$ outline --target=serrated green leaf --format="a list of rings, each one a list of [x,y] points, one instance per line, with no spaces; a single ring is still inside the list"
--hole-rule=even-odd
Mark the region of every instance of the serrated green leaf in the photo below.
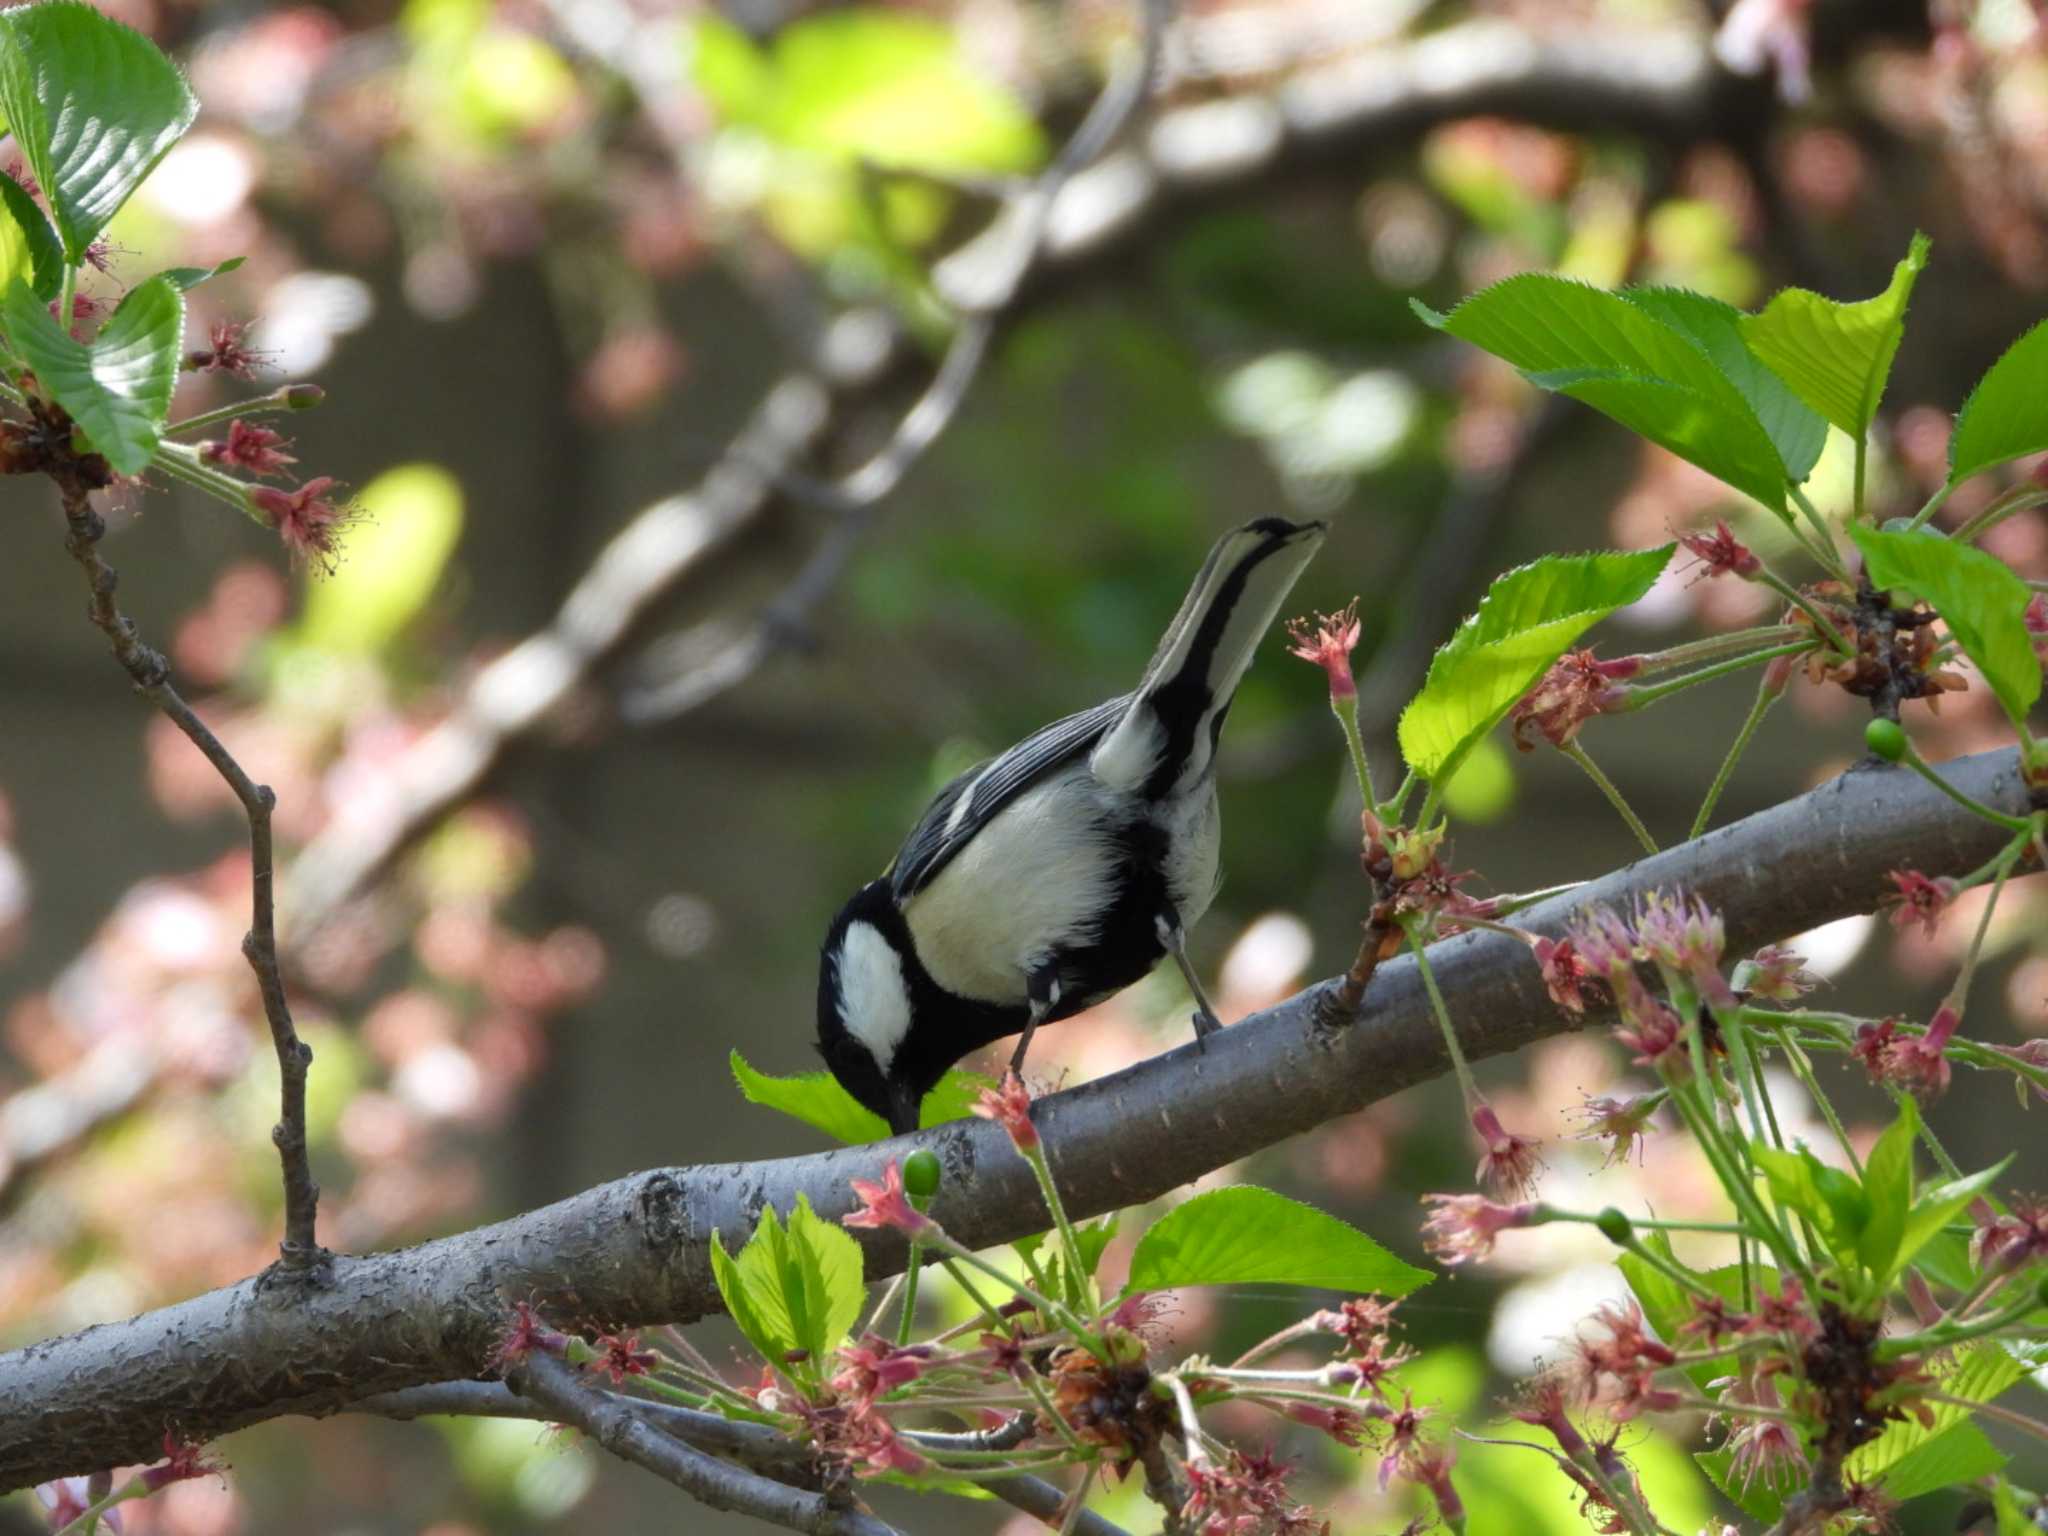
[[[1731,305],[1704,294],[1670,286],[1623,289],[1620,296],[1694,341],[1748,403],[1777,450],[1787,477],[1796,484],[1806,481],[1825,446],[1828,424],[1752,353],[1741,332],[1742,312]]]
[[[1871,299],[1846,305],[1797,287],[1780,291],[1759,315],[1742,317],[1742,335],[1752,351],[1821,416],[1861,442],[1881,401],[1889,370],[1903,334],[1905,312],[1916,280],[1925,265],[1930,242],[1916,233],[1906,258],[1897,264],[1887,290]]]
[[[245,264],[247,257],[237,256],[222,261],[210,267],[195,267],[183,266],[164,269],[161,275],[170,281],[182,291],[188,291],[211,278],[233,272]]]
[[[2014,1158],[2012,1153],[1996,1164],[1979,1172],[1926,1189],[1920,1193],[1907,1216],[1894,1264],[1896,1270],[1912,1263],[1924,1247],[1942,1233],[1944,1228],[1974,1200],[1988,1190]]]
[[[1400,1297],[1431,1281],[1431,1273],[1404,1262],[1360,1230],[1316,1208],[1255,1186],[1233,1186],[1196,1195],[1155,1222],[1137,1242],[1125,1294],[1196,1285],[1283,1284]]]
[[[1820,1162],[1803,1144],[1792,1151],[1755,1143],[1751,1154],[1777,1202],[1806,1216],[1815,1225],[1836,1261],[1849,1265],[1857,1260],[1861,1235],[1871,1219],[1871,1204],[1860,1182],[1845,1172]]]
[[[1886,1286],[1896,1271],[1898,1256],[1914,1194],[1913,1155],[1919,1128],[1918,1112],[1912,1099],[1902,1099],[1896,1118],[1879,1139],[1865,1162],[1863,1184],[1871,1215],[1858,1239],[1859,1257],[1880,1288]]]
[[[1423,320],[1511,362],[1541,387],[1572,394],[1775,510],[1783,513],[1788,465],[1750,402],[1699,341],[1647,307],[1624,296],[1548,274],[1526,272],[1473,294],[1446,316],[1414,304]]]
[[[1868,577],[1877,588],[1908,590],[1930,604],[1981,673],[2010,718],[2021,730],[2042,689],[2042,668],[2025,625],[2024,614],[2032,595],[2026,586],[2002,561],[1979,549],[1926,530],[1886,532],[1858,524],[1849,533],[1865,557]]]
[[[378,475],[363,488],[353,503],[361,515],[349,534],[345,558],[323,579],[309,584],[297,638],[310,647],[335,654],[373,656],[385,650],[416,618],[439,587],[445,567],[456,546],[464,522],[464,497],[456,477],[438,464],[420,463],[397,466]]]
[[[1967,1424],[1972,1404],[1996,1398],[2023,1375],[2023,1368],[1992,1340],[1977,1343],[1950,1368],[1936,1368],[1942,1394],[1961,1402],[1927,1402],[1928,1421],[1913,1416],[1886,1425],[1882,1433],[1846,1458],[1845,1473],[1859,1482],[1875,1482],[1884,1477],[1889,1492],[1889,1472],[1905,1463],[1908,1457],[1953,1429]],[[1968,1449],[1967,1441],[1958,1441],[1946,1454],[1960,1454]]]
[[[2008,1460],[1973,1423],[1959,1421],[1899,1458],[1884,1474],[1881,1488],[1888,1497],[1900,1502],[1945,1489],[1960,1486],[2000,1471]]]
[[[2048,319],[2034,325],[2000,357],[1975,385],[1960,411],[1949,444],[1950,484],[2011,459],[2048,449]]]
[[[78,0],[42,0],[0,14],[0,103],[30,169],[50,203],[67,258],[75,265],[129,196],[193,122],[199,104],[178,69],[146,37]]]
[[[1417,773],[1434,781],[1448,780],[1471,747],[1503,719],[1514,704],[1588,628],[1645,594],[1669,561],[1674,545],[1648,551],[1545,557],[1498,577],[1477,609],[1436,653],[1423,687],[1402,712],[1397,733],[1405,759]]]
[[[735,1049],[729,1054],[730,1067],[743,1097],[749,1102],[783,1112],[846,1144],[863,1144],[883,1139],[891,1134],[885,1121],[855,1101],[829,1072],[821,1071],[779,1077],[758,1071]],[[967,1117],[980,1093],[995,1085],[983,1075],[953,1070],[924,1097],[919,1125],[924,1128]]]
[[[0,310],[12,349],[30,366],[43,390],[67,412],[118,474],[138,474],[146,467],[159,440],[177,378],[184,309],[182,294],[159,276],[132,289],[89,346],[74,339],[51,317],[46,302],[19,280],[8,289]]]
[[[0,293],[5,291],[17,279],[25,282],[46,302],[59,297],[65,260],[58,238],[40,207],[12,177],[0,172],[0,199],[5,205],[5,214],[0,216]]]
[[[801,1194],[786,1226],[772,1207],[765,1207],[750,1239],[736,1255],[727,1253],[720,1234],[713,1231],[713,1275],[737,1325],[768,1361],[806,1381],[816,1380],[857,1319],[862,1302],[862,1263],[858,1246],[849,1234],[817,1216]]]

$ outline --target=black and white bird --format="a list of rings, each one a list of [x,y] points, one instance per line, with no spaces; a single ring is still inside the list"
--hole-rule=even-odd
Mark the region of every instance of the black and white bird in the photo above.
[[[885,873],[859,890],[835,917],[823,945],[819,986],[819,1048],[837,1081],[899,1133],[917,1129],[922,1098],[960,1057],[1006,1035],[1021,1034],[1011,1064],[1020,1067],[1036,1026],[1073,1015],[1144,977],[1171,953],[1197,999],[1197,1039],[1219,1027],[1185,952],[1184,932],[1206,912],[1219,883],[1219,813],[1214,774],[1216,744],[1236,688],[1291,588],[1322,542],[1326,525],[1264,518],[1231,531],[1213,547],[1135,691],[1054,723],[949,783],[932,802]]]

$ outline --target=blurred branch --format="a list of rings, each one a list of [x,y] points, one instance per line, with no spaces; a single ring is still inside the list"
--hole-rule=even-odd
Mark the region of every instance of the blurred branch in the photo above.
[[[85,575],[90,594],[87,616],[106,635],[115,657],[140,693],[171,720],[217,771],[242,805],[249,825],[253,917],[241,949],[255,976],[281,1071],[281,1117],[271,1134],[281,1157],[284,1194],[283,1266],[289,1271],[310,1272],[321,1256],[315,1232],[318,1191],[310,1172],[306,1128],[306,1081],[312,1053],[296,1034],[279,969],[274,923],[274,868],[271,819],[276,797],[268,785],[256,785],[170,682],[166,658],[142,642],[135,626],[113,600],[119,577],[98,552],[106,525],[89,501],[95,478],[53,467],[49,473],[59,489],[67,525],[66,547]]]
[[[811,1536],[900,1536],[892,1526],[824,1494],[801,1490],[719,1460],[658,1429],[637,1413],[633,1401],[592,1388],[567,1363],[538,1351],[506,1370],[507,1384],[551,1418],[574,1427],[617,1456],[654,1473],[714,1509],[739,1512]]]
[[[769,1476],[787,1477],[791,1468],[813,1468],[814,1448],[764,1425],[738,1421],[680,1405],[614,1394],[595,1387],[591,1390],[622,1404],[653,1426],[702,1450],[729,1457]],[[403,1421],[436,1415],[527,1418],[542,1417],[534,1402],[498,1382],[463,1381],[438,1383],[365,1398],[352,1405],[350,1410]],[[984,1481],[979,1485],[997,1498],[1049,1524],[1058,1522],[1069,1495],[1045,1479],[1021,1475]],[[902,1438],[922,1446],[971,1440],[976,1449],[1004,1449],[1022,1442],[1011,1426],[1020,1424],[1028,1436],[1030,1417],[1020,1416],[998,1432],[980,1432],[967,1436],[908,1430]],[[1072,1536],[1128,1536],[1121,1528],[1094,1512],[1083,1510],[1068,1529]]]
[[[335,1412],[374,1394],[482,1374],[518,1296],[562,1317],[603,1317],[610,1327],[699,1318],[720,1306],[709,1263],[710,1233],[750,1230],[763,1204],[789,1210],[800,1193],[830,1219],[852,1209],[848,1183],[920,1142],[939,1154],[947,1172],[932,1213],[958,1241],[980,1248],[1042,1230],[1048,1221],[1032,1175],[994,1123],[966,1119],[892,1142],[756,1163],[657,1169],[623,1178],[507,1221],[390,1254],[332,1258],[332,1283],[287,1300],[255,1278],[140,1316],[0,1355],[0,1487],[149,1458],[168,1422],[201,1439],[284,1414]],[[1448,1071],[1444,1048],[1411,957],[1381,966],[1356,1025],[1328,1031],[1314,1021],[1327,981],[1212,1037],[1039,1102],[1037,1119],[1070,1211],[1086,1216],[1149,1200],[1206,1172]],[[1583,904],[1627,905],[1652,890],[1683,885],[1724,914],[1730,952],[1739,953],[1874,906],[1897,866],[1954,876],[1978,867],[2004,837],[1911,772],[1862,766],[1815,790],[1530,909],[1525,925],[1554,936]],[[1432,947],[1432,964],[1469,1056],[1494,1056],[1577,1026],[1551,1003],[1526,946],[1504,935],[1475,931]],[[2028,808],[2012,750],[1947,763],[1950,781],[2009,814]],[[900,1270],[905,1250],[891,1233],[861,1233],[870,1277]]]
[[[934,265],[933,290],[966,320],[927,390],[882,453],[847,479],[868,496],[866,474],[886,492],[951,418],[991,333],[1030,309],[1054,277],[1128,251],[1181,203],[1255,193],[1288,169],[1322,166],[1355,181],[1361,149],[1380,151],[1439,122],[1485,113],[1690,139],[1715,136],[1723,125],[1708,37],[1695,29],[1565,27],[1538,33],[1505,21],[1479,20],[1302,68],[1272,88],[1160,111],[1131,142],[1107,155],[1080,132],[1061,157],[1074,163],[1040,198],[1018,198],[983,233]],[[379,828],[336,827],[312,841],[290,869],[294,945],[369,888],[397,857],[477,793],[510,752],[534,736],[553,711],[625,651],[640,625],[705,563],[803,480],[800,469],[849,435],[859,406],[898,371],[909,344],[889,316],[859,309],[827,328],[813,366],[783,378],[700,485],[637,513],[576,582],[553,621],[477,674],[445,722],[396,760],[391,814]],[[836,523],[780,601],[753,622],[713,621],[656,643],[649,660],[664,680],[628,704],[638,719],[672,721],[729,691],[803,634],[802,622],[839,577],[868,513]],[[1089,116],[1099,127],[1128,112],[1109,91]]]

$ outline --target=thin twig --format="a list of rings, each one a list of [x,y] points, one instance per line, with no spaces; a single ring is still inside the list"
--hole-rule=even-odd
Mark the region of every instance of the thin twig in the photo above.
[[[90,503],[90,487],[82,478],[52,473],[59,486],[67,528],[66,547],[85,575],[89,591],[88,618],[107,636],[113,654],[141,694],[164,713],[207,759],[241,803],[249,825],[252,889],[252,921],[241,948],[256,978],[281,1074],[281,1117],[271,1134],[283,1164],[284,1234],[280,1247],[285,1268],[308,1271],[320,1258],[315,1232],[318,1188],[311,1175],[306,1136],[306,1084],[312,1053],[296,1033],[278,964],[274,919],[273,790],[255,783],[171,683],[165,658],[142,641],[134,624],[115,604],[118,576],[98,552],[106,525]]]

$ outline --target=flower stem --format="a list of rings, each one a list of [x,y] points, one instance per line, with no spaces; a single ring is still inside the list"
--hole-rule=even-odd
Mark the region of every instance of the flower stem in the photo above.
[[[1846,576],[1846,571],[1835,545],[1833,534],[1822,515],[1798,485],[1789,485],[1788,490],[1797,508],[1812,526],[1817,543],[1808,547],[1822,565],[1838,575]]]
[[[2027,836],[2023,834],[2011,841],[1999,859],[1991,891],[1984,905],[1956,980],[1949,991],[1947,1002],[1959,1015],[1963,1010],[1989,925],[2011,870],[2027,843]]]
[[[1951,535],[1955,542],[1972,542],[2009,517],[2048,501],[2048,493],[2032,485],[2023,485],[1992,502]]]
[[[1629,711],[1638,710],[1686,689],[1779,657],[1799,654],[1813,649],[1815,642],[1811,637],[1752,652],[1708,666],[1663,683],[1629,689],[1625,709]]]
[[[1364,807],[1375,807],[1376,798],[1369,764],[1362,741],[1358,719],[1358,701],[1356,692],[1340,697],[1333,692],[1329,700],[1331,710],[1344,734]]]
[[[1416,958],[1419,972],[1428,994],[1462,1093],[1468,1109],[1480,1103],[1481,1099],[1429,961],[1418,930],[1411,924],[1404,924],[1410,947]]]
[[[1650,675],[1704,662],[1716,660],[1763,645],[1787,642],[1796,639],[1810,641],[1810,637],[1793,625],[1778,623],[1725,632],[1675,646],[1662,651],[1643,653],[1641,675]]]
[[[1757,695],[1743,724],[1723,760],[1710,786],[1687,836],[1689,841],[1702,835],[1737,765],[1750,744],[1765,715],[1782,694],[1782,689],[1775,689],[1766,681],[1759,685]]]
[[[1936,490],[1910,522],[1908,530],[1916,530],[1924,526],[1945,502],[1954,487],[1954,482],[1946,482]]]
[[[1854,658],[1854,649],[1836,628],[1832,620],[1814,603],[1803,594],[1774,574],[1765,569],[1757,579],[1806,614],[1814,623],[1817,631],[1837,653],[1845,657]]]
[[[903,1278],[902,1299],[897,1331],[896,1342],[899,1348],[909,1343],[913,1328],[922,1263],[921,1242],[914,1237],[909,1240],[909,1249]]]
[[[291,412],[294,408],[287,397],[288,388],[281,388],[269,394],[221,406],[166,425],[162,435],[169,437],[229,422],[236,418],[265,413]]]
[[[1603,793],[1634,834],[1646,853],[1653,855],[1660,851],[1657,844],[1619,790],[1576,741],[1568,741],[1560,749],[1562,753],[1576,763]]]
[[[1920,755],[1909,739],[1906,744],[1903,761],[1922,777],[1958,804],[1980,817],[2017,833],[2031,835],[2035,828],[2032,819],[2010,816],[1978,801],[1952,784],[1936,772]]]

